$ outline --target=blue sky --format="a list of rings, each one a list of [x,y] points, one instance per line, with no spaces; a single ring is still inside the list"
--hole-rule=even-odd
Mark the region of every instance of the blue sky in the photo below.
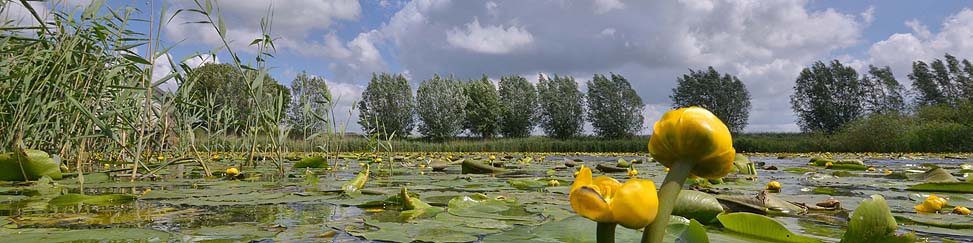
[[[946,51],[961,58],[973,58],[973,7],[969,1],[849,1],[827,0],[733,1],[705,0],[653,1],[592,0],[588,1],[550,0],[524,1],[507,0],[475,1],[426,0],[408,1],[383,0],[367,1],[219,1],[235,48],[249,61],[252,51],[245,45],[258,34],[259,21],[273,5],[274,31],[279,50],[270,62],[272,76],[285,85],[300,71],[326,78],[333,91],[343,99],[339,114],[345,116],[373,72],[405,73],[414,86],[435,74],[453,74],[461,78],[476,78],[485,73],[495,80],[502,75],[521,75],[536,82],[538,73],[572,75],[582,84],[596,73],[614,72],[626,76],[647,105],[644,113],[646,131],[671,105],[668,97],[677,77],[692,69],[711,67],[738,76],[748,87],[754,99],[748,131],[798,131],[795,118],[788,103],[794,80],[801,69],[816,61],[837,59],[858,69],[871,65],[890,66],[900,82],[908,87],[911,82],[906,78],[911,61],[941,58]],[[179,44],[170,52],[177,61],[197,53],[205,53],[220,45],[210,27],[182,23],[195,20],[193,15],[180,15],[162,29],[165,45]],[[132,6],[143,10],[141,17],[146,17],[151,6],[149,1],[108,1],[110,7]],[[173,9],[194,7],[191,0],[156,1],[152,12],[158,14],[163,3]],[[10,6],[0,17],[17,20],[17,10]],[[66,1],[66,6],[82,6],[87,0]],[[195,65],[212,61],[193,57],[187,61]],[[132,25],[136,31],[148,32],[147,24]],[[351,116],[350,131],[357,131],[354,112]],[[217,60],[229,60],[224,51]]]

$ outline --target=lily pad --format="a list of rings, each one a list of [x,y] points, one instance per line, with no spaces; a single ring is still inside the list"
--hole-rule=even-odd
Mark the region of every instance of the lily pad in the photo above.
[[[699,220],[701,222],[708,224],[715,222],[717,215],[723,212],[723,208],[718,200],[712,195],[702,192],[691,190],[681,190],[677,199],[672,214],[685,217],[691,219]]]
[[[913,191],[941,192],[973,193],[973,182],[933,182],[929,183],[924,183],[908,187],[906,190]]]
[[[799,243],[812,242],[821,242],[820,240],[796,234],[788,230],[780,223],[772,219],[762,215],[750,213],[730,213],[720,215],[717,217],[722,225],[728,230],[742,234],[751,237],[762,239],[771,240],[777,242]]]
[[[320,156],[313,156],[315,157],[310,157],[302,159],[294,164],[292,168],[324,168],[328,167],[328,160]]]
[[[902,235],[895,235],[895,232],[898,227],[896,221],[893,217],[885,200],[882,196],[876,195],[872,195],[872,199],[867,199],[862,202],[852,215],[848,224],[848,229],[843,236],[841,242],[854,243],[858,243],[911,242],[915,242],[915,236],[910,233]]]
[[[23,155],[18,152],[11,152],[0,154],[0,180],[7,181],[13,181],[36,180],[45,176],[55,179],[61,179],[62,175],[59,164],[46,152],[38,150],[25,150]]]
[[[54,198],[49,201],[49,204],[56,206],[69,206],[81,204],[85,204],[103,206],[119,205],[126,204],[135,200],[136,196],[128,194],[109,194],[93,196],[78,194],[66,194]]]

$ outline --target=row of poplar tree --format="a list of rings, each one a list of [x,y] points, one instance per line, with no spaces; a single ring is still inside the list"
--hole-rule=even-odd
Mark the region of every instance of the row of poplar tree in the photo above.
[[[550,76],[539,75],[536,86],[522,76],[502,76],[496,86],[484,75],[481,79],[464,81],[450,76],[435,75],[431,78],[420,82],[414,97],[409,81],[401,74],[382,73],[373,75],[358,104],[359,116],[358,122],[365,133],[400,136],[411,134],[414,128],[424,137],[440,140],[452,138],[465,133],[474,136],[489,138],[499,135],[506,137],[527,137],[538,125],[549,137],[566,138],[580,134],[586,121],[590,122],[596,135],[609,138],[632,136],[640,130],[643,124],[642,112],[644,104],[627,79],[618,74],[596,75],[586,83],[587,91],[582,94],[574,77],[554,75]]]
[[[908,90],[898,82],[888,66],[880,68],[870,65],[867,72],[859,76],[855,69],[836,60],[827,64],[819,61],[808,67],[803,69],[795,83],[794,93],[790,98],[791,105],[798,117],[798,124],[804,132],[816,132],[833,133],[849,122],[873,114],[906,113],[912,109],[924,106],[952,106],[973,100],[973,63],[966,59],[961,60],[947,53],[943,59],[936,59],[929,63],[920,60],[913,62],[912,71],[908,76],[912,83],[912,89]],[[912,102],[906,102],[911,94]]]

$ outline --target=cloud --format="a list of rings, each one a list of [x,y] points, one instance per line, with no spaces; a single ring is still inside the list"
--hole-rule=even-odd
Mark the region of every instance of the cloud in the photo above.
[[[907,21],[903,24],[911,29],[912,33],[894,33],[887,38],[871,45],[868,51],[868,61],[878,66],[890,66],[899,81],[909,88],[911,82],[906,75],[911,72],[911,63],[917,60],[924,60],[929,61],[936,58],[942,59],[946,52],[961,58],[973,57],[973,10],[965,8],[952,15],[946,17],[942,23],[942,27],[939,32],[933,33],[923,24],[915,19]]]
[[[466,49],[470,51],[487,54],[504,54],[524,48],[533,42],[533,38],[530,32],[523,28],[512,26],[505,28],[501,25],[489,26],[481,26],[478,19],[474,18],[472,22],[468,23],[463,30],[456,28],[446,31],[447,42],[454,46]]]
[[[435,74],[453,74],[462,79],[477,78],[484,73],[492,77],[519,73],[531,80],[536,79],[539,72],[572,75],[581,82],[590,79],[594,73],[616,72],[627,77],[646,103],[660,112],[670,106],[668,96],[675,84],[676,77],[687,72],[687,68],[700,69],[713,66],[722,72],[737,75],[745,82],[754,98],[750,130],[779,129],[798,130],[788,102],[794,80],[801,69],[815,61],[834,58],[832,53],[860,44],[863,29],[874,19],[874,8],[858,13],[845,13],[832,9],[810,10],[802,0],[764,2],[730,1],[627,2],[607,1],[545,1],[495,2],[486,6],[481,2],[434,0],[417,0],[407,4],[376,31],[374,41],[394,47],[395,53],[390,56],[416,79],[425,79]]]
[[[226,35],[232,47],[251,53],[256,51],[248,45],[253,40],[261,36],[261,19],[272,15],[272,35],[280,38],[274,41],[284,51],[300,52],[308,45],[306,41],[313,31],[326,29],[332,27],[337,21],[357,19],[361,13],[361,7],[357,1],[351,0],[318,1],[306,0],[279,1],[233,1],[230,5],[228,1],[218,2],[222,16],[227,25]],[[205,20],[199,14],[184,12],[174,17],[172,22],[165,27],[166,33],[171,40],[184,40],[191,43],[199,43],[213,45],[223,45],[222,40],[217,32],[209,25],[193,24],[184,24],[188,22]],[[195,8],[194,2],[186,0],[179,0],[172,3],[177,8]]]

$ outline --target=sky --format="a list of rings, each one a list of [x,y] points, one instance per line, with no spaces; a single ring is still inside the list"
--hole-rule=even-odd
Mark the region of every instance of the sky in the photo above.
[[[789,101],[799,71],[817,61],[837,60],[863,71],[870,65],[890,66],[901,84],[912,87],[907,77],[913,61],[940,58],[946,53],[973,60],[973,1],[851,1],[829,0],[730,1],[708,0],[649,1],[595,0],[501,0],[479,1],[423,0],[408,1],[385,0],[267,1],[217,1],[228,28],[226,34],[231,46],[246,60],[252,60],[256,50],[247,44],[260,34],[260,19],[270,15],[277,51],[268,63],[271,75],[286,86],[301,72],[325,78],[338,101],[338,122],[348,121],[349,131],[358,132],[357,112],[349,112],[374,72],[404,73],[414,88],[422,81],[438,74],[473,80],[485,74],[494,80],[504,75],[521,75],[535,83],[539,74],[573,75],[581,86],[595,74],[617,73],[627,77],[646,105],[643,134],[650,133],[651,125],[672,107],[669,98],[677,78],[691,70],[705,69],[710,66],[721,72],[737,76],[745,83],[753,99],[747,132],[799,132]],[[107,7],[118,8],[129,6],[140,10],[135,17],[159,16],[165,5],[168,22],[161,29],[162,45],[171,47],[171,58],[194,66],[229,59],[225,51],[199,57],[223,45],[215,31],[210,26],[188,23],[200,20],[198,15],[186,12],[171,16],[175,9],[196,8],[193,0],[152,1],[107,1]],[[1,19],[30,22],[20,7],[10,3],[0,14]],[[87,5],[87,0],[39,3],[34,9],[61,9]],[[155,77],[162,77],[169,71],[166,58],[156,62]],[[148,34],[150,24],[134,23],[131,29]],[[177,84],[164,84],[169,89]]]

